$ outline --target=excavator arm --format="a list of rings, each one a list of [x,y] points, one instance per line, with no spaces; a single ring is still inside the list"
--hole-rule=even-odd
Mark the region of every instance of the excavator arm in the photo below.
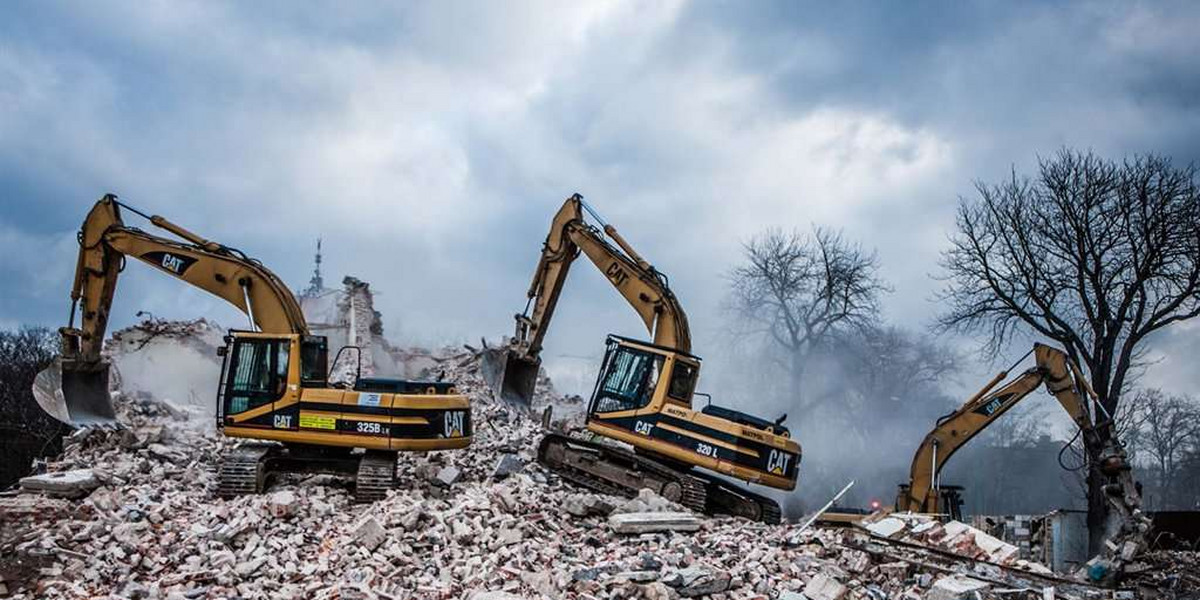
[[[529,288],[526,311],[516,316],[516,332],[508,346],[501,350],[501,357],[491,356],[485,369],[499,395],[506,400],[523,405],[529,405],[535,387],[543,341],[571,266],[582,251],[641,317],[655,344],[688,353],[691,345],[686,315],[668,285],[666,277],[645,260],[624,240],[613,226],[604,222],[584,201],[580,195],[576,194],[566,200],[553,219]],[[601,224],[598,228],[585,220],[585,211]]]
[[[1111,418],[1090,409],[1088,400],[1097,398],[1079,368],[1064,352],[1044,344],[1035,344],[1033,352],[1036,364],[1012,381],[996,389],[1008,376],[1008,371],[1001,372],[956,411],[940,419],[935,427],[924,439],[914,455],[908,484],[901,486],[896,508],[903,511],[939,513],[939,474],[948,459],[960,448],[1015,405],[1043,384],[1068,414],[1084,436],[1087,448],[1103,447],[1101,455],[1092,458],[1089,465],[1100,470],[1109,480],[1106,490],[1113,512],[1119,523],[1118,532],[1103,554],[1092,561],[1087,577],[1096,581],[1112,580],[1131,558],[1145,547],[1149,522],[1140,509],[1140,499],[1125,452],[1114,432]]]
[[[48,413],[69,424],[88,425],[111,423],[114,417],[107,390],[108,366],[100,357],[118,279],[128,257],[136,258],[174,277],[220,297],[248,315],[258,330],[269,333],[308,334],[308,329],[298,302],[280,279],[260,263],[231,248],[205,239],[159,216],[147,216],[120,202],[110,193],[98,201],[88,214],[79,233],[80,246],[71,296],[72,308],[68,326],[61,329],[62,355],[51,368],[39,374],[34,387],[35,398]],[[123,224],[121,208],[126,208],[150,220],[152,224],[182,239],[178,241],[150,234]],[[79,327],[74,323],[78,311]]]

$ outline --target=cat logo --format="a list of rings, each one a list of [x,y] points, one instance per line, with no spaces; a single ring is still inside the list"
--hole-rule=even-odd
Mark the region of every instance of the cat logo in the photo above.
[[[444,434],[446,438],[455,437],[461,437],[464,435],[465,411],[449,411],[444,414]]]
[[[142,255],[141,258],[177,276],[183,276],[187,269],[196,262],[196,258],[160,251],[154,251]]]
[[[651,435],[651,432],[653,428],[652,424],[641,421],[637,421],[635,424],[635,429],[636,433],[647,436]]]
[[[277,415],[279,414],[273,416],[273,425],[275,428],[290,429],[292,426],[292,415]]]
[[[178,274],[183,264],[183,262],[181,258],[165,252],[162,261],[162,266],[167,269]]]
[[[774,474],[783,475],[787,472],[787,468],[791,458],[789,454],[772,449],[769,454],[767,464],[768,471]]]
[[[989,401],[984,405],[974,410],[975,413],[987,417],[991,417],[1006,403],[1012,398],[1014,394],[1010,393],[999,395]]]

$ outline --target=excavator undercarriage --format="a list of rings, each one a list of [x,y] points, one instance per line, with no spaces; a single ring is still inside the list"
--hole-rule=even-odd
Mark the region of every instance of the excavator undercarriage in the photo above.
[[[262,493],[269,485],[273,478],[284,473],[327,474],[353,477],[355,501],[364,504],[384,498],[387,492],[395,486],[397,452],[372,450],[361,453],[353,453],[348,449],[313,446],[269,444],[252,442],[243,444],[225,454],[218,472],[218,496],[225,498]]]
[[[605,443],[589,441],[560,434],[546,433],[539,447],[538,460],[566,480],[599,492],[630,497],[636,496],[641,489],[649,489],[669,500],[699,513],[732,515],[770,524],[780,524],[782,515],[778,503],[767,497],[749,492],[737,485],[697,471],[670,459],[645,456],[640,453]]]

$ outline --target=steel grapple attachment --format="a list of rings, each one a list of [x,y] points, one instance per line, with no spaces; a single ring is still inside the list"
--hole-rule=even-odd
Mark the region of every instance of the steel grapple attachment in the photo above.
[[[35,377],[32,391],[36,401],[45,412],[64,423],[77,427],[114,427],[118,426],[109,391],[109,366],[108,362],[86,363],[56,357],[52,364]]]
[[[506,402],[526,409],[531,405],[540,367],[540,360],[531,360],[517,355],[509,348],[490,348],[484,350],[481,359],[481,373],[496,397]]]

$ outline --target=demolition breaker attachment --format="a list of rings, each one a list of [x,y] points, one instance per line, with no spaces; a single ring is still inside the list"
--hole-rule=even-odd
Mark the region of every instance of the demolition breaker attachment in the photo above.
[[[88,362],[66,359],[60,357],[35,377],[32,391],[35,399],[43,410],[58,420],[75,427],[114,427],[118,425],[109,390],[109,365],[106,361]]]

